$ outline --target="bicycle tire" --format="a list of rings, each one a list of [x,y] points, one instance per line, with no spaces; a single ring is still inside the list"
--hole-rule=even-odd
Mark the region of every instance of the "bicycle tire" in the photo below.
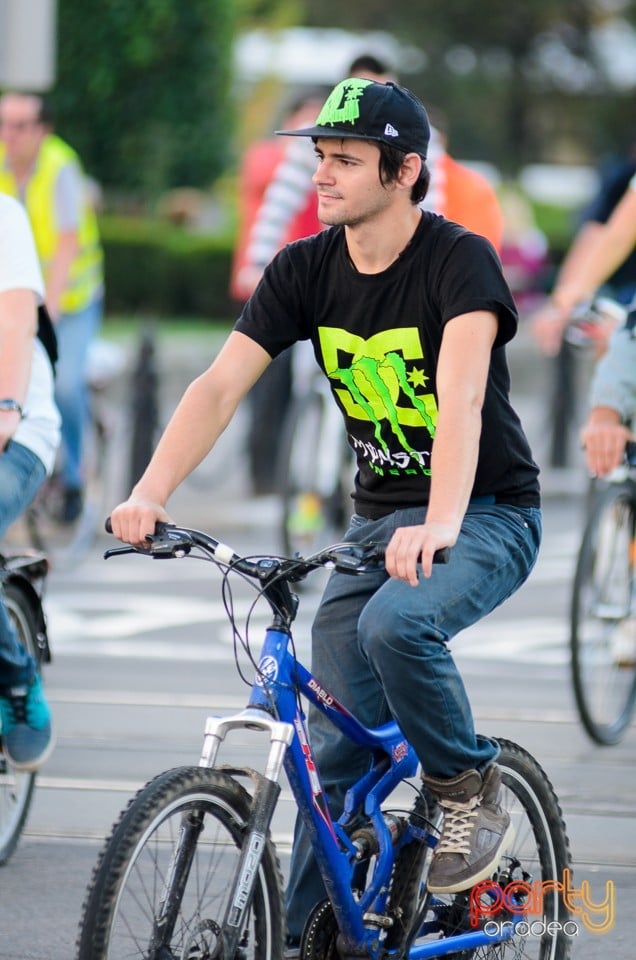
[[[14,770],[0,749],[0,866],[6,864],[16,849],[27,819],[32,801],[36,778],[36,773]],[[39,649],[37,641],[38,628],[37,615],[32,602],[16,583],[6,582],[3,586],[3,600],[17,632],[20,641],[34,658],[39,661]]]
[[[532,881],[561,882],[571,863],[568,839],[560,805],[548,777],[535,759],[524,749],[511,741],[498,739],[501,750],[497,763],[502,771],[502,802],[510,814],[515,831],[513,843],[504,852],[497,876],[503,887],[509,881],[530,877]],[[429,895],[426,889],[426,874],[431,858],[413,853],[408,847],[423,847],[415,840],[398,855],[393,879],[390,906],[397,923],[410,923],[410,930],[404,932],[401,945],[405,957],[412,946],[473,929],[470,924],[470,892],[442,897]],[[556,890],[544,892],[543,911],[546,926],[553,922],[552,932],[532,937],[516,935],[509,941],[446,954],[452,960],[516,960],[521,956],[526,960],[568,960],[572,944],[566,926],[570,916],[567,906]],[[417,825],[422,825],[422,810],[417,798],[412,816]],[[440,932],[432,932],[426,924],[434,913]],[[392,932],[393,942],[401,940]]]
[[[343,432],[336,438],[336,446],[329,449],[330,463],[326,464],[320,459],[325,457],[326,404],[334,401],[316,390],[312,390],[297,399],[292,406],[285,428],[278,469],[282,508],[280,529],[283,551],[288,557],[298,553],[307,556],[325,546],[342,535],[351,501],[349,496],[352,471],[352,453]],[[325,473],[330,474],[328,481],[324,479]]]
[[[225,911],[251,806],[251,798],[243,786],[226,773],[197,767],[180,767],[161,774],[142,789],[122,813],[102,851],[84,903],[77,944],[78,960],[129,960],[148,957],[153,919],[165,892],[167,872],[171,865],[175,837],[185,814],[202,811],[206,828],[196,841],[192,863],[178,903],[178,915],[170,944],[152,956],[196,957],[215,956],[214,946]],[[283,955],[284,937],[282,879],[275,849],[269,835],[266,840],[247,926],[236,960],[277,960]]]
[[[629,482],[611,484],[598,495],[584,531],[578,556],[572,590],[570,614],[570,663],[575,702],[583,727],[591,739],[599,745],[612,746],[621,740],[632,719],[636,703],[636,591],[634,573],[636,561],[636,488]]]

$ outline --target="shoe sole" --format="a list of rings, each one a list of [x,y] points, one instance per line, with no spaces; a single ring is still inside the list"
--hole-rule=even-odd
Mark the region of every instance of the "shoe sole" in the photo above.
[[[507,828],[501,842],[491,860],[476,874],[467,879],[448,885],[431,884],[427,882],[427,889],[430,893],[439,894],[448,894],[464,892],[470,889],[478,883],[484,880],[489,879],[500,861],[503,853],[514,837],[515,832],[511,822]]]
[[[51,729],[51,738],[44,752],[34,760],[30,761],[17,761],[12,758],[8,752],[5,743],[4,748],[4,754],[7,761],[13,770],[23,773],[32,773],[36,772],[46,763],[54,749],[56,744],[56,736],[53,727]]]

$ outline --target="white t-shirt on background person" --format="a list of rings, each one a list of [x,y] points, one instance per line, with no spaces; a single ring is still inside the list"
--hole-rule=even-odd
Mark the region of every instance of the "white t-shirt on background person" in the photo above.
[[[47,354],[39,339],[34,338],[34,349],[28,390],[23,405],[24,415],[11,439],[28,448],[40,458],[49,474],[52,470],[59,441],[60,416],[54,401],[54,382],[52,368]],[[19,202],[6,194],[0,194],[0,292],[15,289],[30,289],[36,293],[40,302],[44,301],[44,283],[27,214]]]

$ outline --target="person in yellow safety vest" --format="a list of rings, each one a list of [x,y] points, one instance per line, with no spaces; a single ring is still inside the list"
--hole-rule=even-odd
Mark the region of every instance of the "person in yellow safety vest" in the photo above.
[[[62,475],[65,491],[60,521],[71,523],[82,510],[82,440],[88,413],[88,391],[86,376],[89,346],[100,326],[103,313],[103,259],[95,213],[79,158],[70,146],[52,132],[52,115],[44,98],[33,93],[7,92],[0,97],[0,191],[17,197],[27,210],[44,276],[47,308],[56,326],[59,354],[56,383],[56,399],[62,418]]]

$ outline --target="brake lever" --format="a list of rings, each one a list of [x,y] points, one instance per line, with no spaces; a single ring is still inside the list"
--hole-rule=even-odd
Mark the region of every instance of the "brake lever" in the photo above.
[[[149,551],[144,551],[131,546],[126,546],[122,547],[110,548],[104,552],[103,557],[105,560],[115,556],[127,554],[142,553],[146,553]]]

